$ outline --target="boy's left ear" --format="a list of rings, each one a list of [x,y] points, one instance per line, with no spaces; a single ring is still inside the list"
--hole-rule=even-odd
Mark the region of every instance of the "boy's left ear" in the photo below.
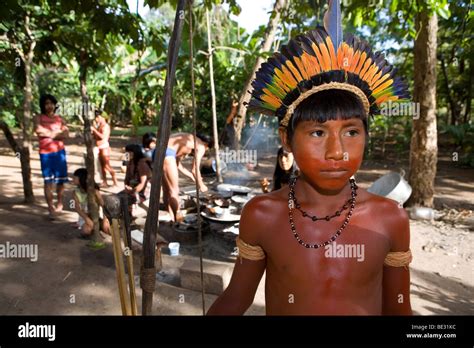
[[[289,140],[286,127],[279,127],[278,131],[283,149],[288,152],[292,152],[291,148],[291,144]]]

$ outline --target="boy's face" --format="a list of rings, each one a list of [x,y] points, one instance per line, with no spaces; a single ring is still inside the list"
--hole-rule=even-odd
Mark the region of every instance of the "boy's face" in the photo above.
[[[321,123],[314,121],[302,121],[296,126],[291,141],[287,138],[286,131],[280,129],[280,134],[285,150],[292,151],[296,162],[305,180],[313,186],[323,190],[332,191],[339,191],[345,186],[352,175],[356,173],[362,162],[365,144],[365,132],[362,120],[355,118],[345,120],[331,120]]]

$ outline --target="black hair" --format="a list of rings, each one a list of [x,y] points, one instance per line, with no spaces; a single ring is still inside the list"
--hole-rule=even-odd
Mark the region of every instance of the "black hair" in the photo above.
[[[128,152],[132,152],[133,154],[133,161],[136,169],[140,160],[140,159],[145,158],[145,155],[144,155],[142,146],[138,144],[128,144],[127,146],[126,144],[125,151]]]
[[[56,106],[58,103],[57,99],[52,95],[50,94],[42,94],[39,101],[41,111],[44,115],[46,113],[45,106],[46,101],[49,100],[55,105],[55,109],[56,111]]]
[[[295,162],[293,161],[291,168],[287,171],[280,167],[280,157],[284,154],[284,150],[281,146],[278,151],[277,156],[275,170],[273,176],[273,190],[277,190],[281,188],[283,183],[284,184],[288,184],[290,178],[292,174],[295,170]]]
[[[214,146],[214,139],[211,137],[207,135],[201,133],[197,133],[196,136],[202,141],[207,144],[209,148],[213,148]]]
[[[88,173],[86,168],[79,168],[74,172],[73,176],[75,176],[79,178],[79,185],[82,189],[83,190],[87,192],[87,175]],[[99,187],[95,182],[94,184],[96,189],[97,189],[98,191]]]
[[[149,148],[151,142],[156,142],[156,138],[157,139],[155,134],[151,132],[148,132],[144,134],[142,138],[142,142],[143,148]]]
[[[103,110],[99,108],[96,108],[94,111],[95,117],[100,116],[103,114]]]
[[[311,95],[297,106],[289,123],[287,129],[287,133],[290,140],[291,140],[297,125],[303,121],[315,121],[323,123],[329,120],[346,120],[352,118],[357,118],[362,120],[365,130],[367,136],[368,134],[368,118],[362,103],[358,97],[351,92],[343,90],[332,89],[322,91]]]

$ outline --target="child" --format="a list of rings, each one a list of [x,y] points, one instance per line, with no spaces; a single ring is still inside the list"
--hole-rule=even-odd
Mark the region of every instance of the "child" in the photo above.
[[[153,132],[148,132],[143,135],[142,140],[142,145],[144,153],[145,156],[150,163],[152,163],[152,159],[154,156],[154,154],[156,146],[156,136]]]
[[[117,187],[118,185],[115,172],[110,163],[110,146],[109,142],[110,136],[110,127],[105,118],[102,116],[103,114],[102,110],[96,108],[95,113],[95,125],[91,127],[92,133],[96,141],[96,145],[98,149],[98,156],[100,163],[101,174],[102,180],[101,187],[105,188],[109,187],[107,180],[106,173],[109,172],[112,178],[114,187]]]
[[[87,170],[84,168],[80,168],[75,171],[73,175],[73,182],[76,186],[73,193],[73,197],[75,204],[75,209],[79,216],[78,228],[82,230],[81,236],[85,237],[89,237],[93,232],[94,225],[92,220],[88,214],[87,191]],[[100,217],[99,221],[101,230],[106,234],[110,234],[110,225],[107,217],[103,214],[102,209],[104,202],[99,190],[98,184],[96,186],[96,200],[99,207],[99,213]]]
[[[137,144],[130,145],[127,145],[126,149],[128,156],[128,161],[124,183],[125,185],[125,190],[121,192],[127,194],[129,198],[128,201],[132,215],[133,216],[138,204],[144,202],[148,197],[147,185],[151,177],[151,171],[141,146]]]
[[[273,191],[277,190],[288,184],[291,176],[295,173],[295,166],[293,154],[284,150],[281,146],[278,151],[276,165],[273,177]]]
[[[229,286],[210,308],[208,314],[242,315],[252,303],[258,285],[264,271],[266,275],[266,315],[411,315],[408,265],[411,260],[409,245],[409,223],[406,212],[393,201],[370,193],[358,187],[352,177],[360,167],[367,138],[367,116],[378,113],[384,101],[404,100],[407,96],[405,88],[393,74],[393,70],[379,53],[372,53],[367,44],[353,37],[343,43],[335,33],[334,23],[329,23],[328,29],[319,28],[294,39],[260,67],[253,85],[252,99],[249,104],[252,109],[279,117],[280,124],[279,133],[285,151],[292,152],[300,171],[299,177],[291,180],[289,186],[254,198],[245,205],[240,222],[240,232],[237,242],[239,253]],[[330,12],[340,3],[331,1]]]

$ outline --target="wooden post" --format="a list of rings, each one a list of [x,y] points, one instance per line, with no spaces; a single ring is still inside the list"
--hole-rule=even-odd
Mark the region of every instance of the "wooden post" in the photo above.
[[[189,0],[189,36],[190,58],[191,83],[192,101],[193,125],[194,144],[194,148],[197,148],[197,133],[196,135],[197,121],[195,93],[194,66],[193,62],[194,58],[193,53],[193,19],[192,6],[193,0]],[[199,184],[197,179],[195,183],[196,189],[196,205],[197,209],[198,229],[198,239],[199,247],[200,265],[201,283],[201,287],[202,307],[203,315],[205,315],[205,292],[204,288],[203,267],[202,242],[202,218],[200,212],[200,203]],[[197,169],[197,159],[194,155],[194,164]]]
[[[111,230],[113,245],[115,264],[120,298],[122,310],[123,315],[131,315],[130,300],[127,287],[125,277],[124,262],[122,252],[120,233],[119,229],[118,220],[114,218],[112,221],[112,226]]]
[[[168,49],[167,70],[164,92],[161,104],[160,113],[160,121],[157,136],[158,142],[156,150],[156,155],[153,166],[154,169],[152,178],[149,210],[145,224],[143,250],[143,262],[141,272],[140,282],[142,290],[142,315],[148,315],[152,314],[152,307],[154,287],[154,280],[156,276],[155,262],[156,236],[158,229],[159,205],[160,199],[161,183],[163,175],[163,167],[165,152],[167,147],[171,129],[171,100],[175,76],[177,61],[181,39],[181,35],[185,17],[185,8],[186,0],[179,0],[177,6],[173,30]]]
[[[210,82],[211,92],[212,108],[213,130],[214,145],[215,149],[216,159],[216,173],[218,182],[220,183],[223,181],[221,175],[220,169],[219,146],[219,142],[217,125],[216,104],[215,87],[214,83],[213,66],[213,53],[211,31],[209,10],[206,9],[207,34],[208,40],[208,58],[209,62]],[[199,170],[199,168],[196,169]]]

